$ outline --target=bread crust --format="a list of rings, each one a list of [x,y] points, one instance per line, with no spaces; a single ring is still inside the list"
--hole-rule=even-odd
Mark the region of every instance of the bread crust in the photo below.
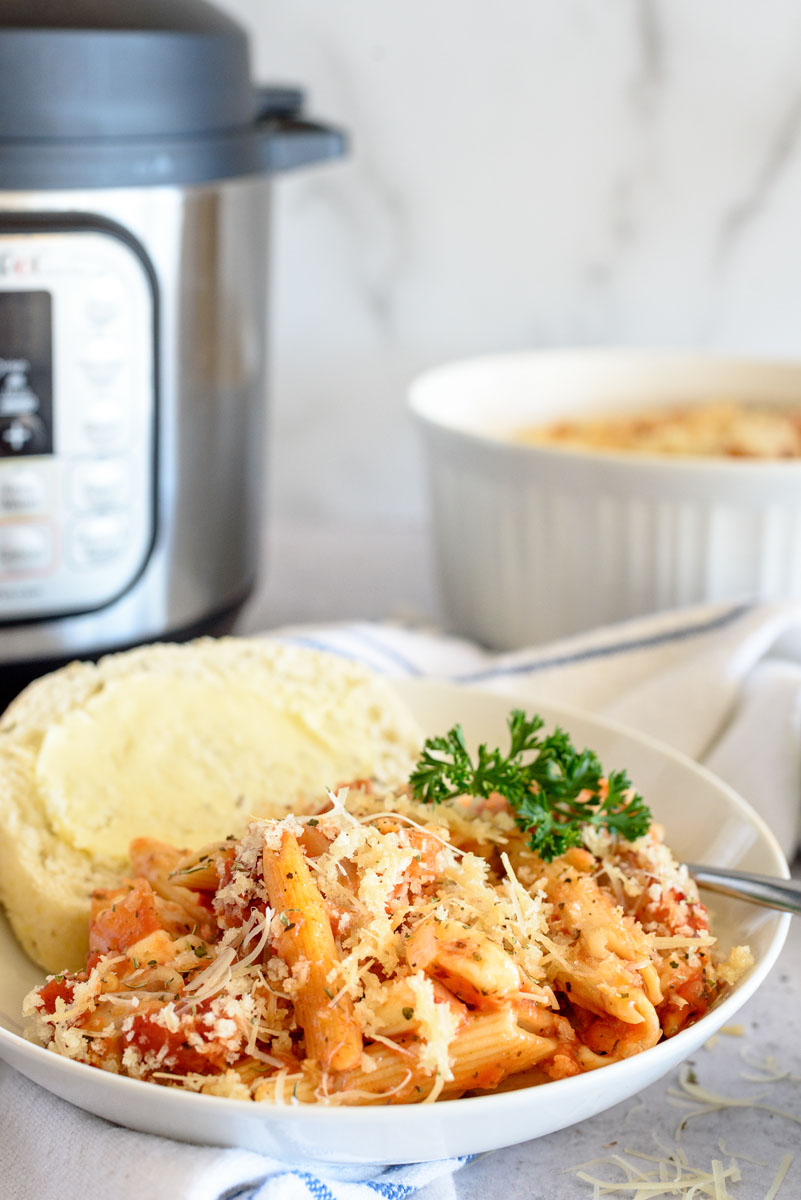
[[[375,775],[391,784],[405,779],[422,740],[416,723],[389,683],[363,666],[336,655],[272,638],[241,638],[201,639],[185,644],[158,644],[106,656],[96,664],[76,662],[33,682],[13,701],[0,720],[0,898],[16,935],[28,955],[49,972],[78,968],[85,962],[90,894],[95,887],[113,886],[124,873],[118,865],[69,842],[53,823],[39,767],[41,750],[48,734],[101,697],[105,689],[144,676],[157,678],[169,703],[171,680],[186,680],[224,685],[246,682],[256,699],[302,718],[310,738],[337,745],[353,776]],[[176,762],[188,761],[193,752],[191,727],[182,728],[180,714],[176,714]],[[132,737],[147,739],[148,729],[130,730]],[[237,762],[233,758],[230,777],[235,780]],[[219,838],[235,831],[221,826]],[[70,820],[80,820],[81,813],[70,812]],[[86,761],[86,772],[92,772],[93,762]]]

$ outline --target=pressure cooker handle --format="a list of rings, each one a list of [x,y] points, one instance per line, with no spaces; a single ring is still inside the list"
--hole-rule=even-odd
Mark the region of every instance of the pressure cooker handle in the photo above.
[[[347,138],[343,131],[333,127],[306,120],[302,115],[304,95],[301,89],[269,85],[257,88],[257,107],[256,127],[259,132],[263,155],[264,172],[284,171],[344,155],[347,149]]]

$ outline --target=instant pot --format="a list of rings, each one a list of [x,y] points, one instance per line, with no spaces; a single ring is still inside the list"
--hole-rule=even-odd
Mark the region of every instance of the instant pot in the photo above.
[[[201,0],[0,0],[0,690],[12,692],[18,683],[66,660],[159,638],[180,638],[228,626],[254,583],[264,466],[265,340],[270,180],[274,173],[344,153],[341,132],[303,119],[302,94],[294,88],[253,86],[247,36],[239,25]]]

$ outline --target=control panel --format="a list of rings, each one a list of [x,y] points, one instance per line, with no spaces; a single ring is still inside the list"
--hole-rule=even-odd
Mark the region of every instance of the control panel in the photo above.
[[[122,594],[137,576],[147,557],[154,533],[156,407],[155,286],[139,252],[124,239],[101,229],[76,229],[0,232],[0,622],[79,613],[101,607]]]

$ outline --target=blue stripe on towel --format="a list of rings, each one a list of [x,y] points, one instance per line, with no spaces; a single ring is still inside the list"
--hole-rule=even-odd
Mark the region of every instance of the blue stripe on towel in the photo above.
[[[371,648],[378,650],[383,656],[402,668],[409,676],[423,676],[424,671],[394,647],[385,644],[378,638],[367,631],[364,626],[346,626],[346,631],[360,641]]]
[[[358,661],[363,665],[375,669],[373,661],[367,657],[355,655],[342,646],[326,642],[322,637],[298,634],[279,635],[278,640],[291,644],[302,646],[336,655],[350,661]]]
[[[369,1188],[385,1200],[405,1200],[414,1190],[418,1190],[414,1185],[390,1183],[383,1183],[379,1181],[366,1181],[365,1186]]]
[[[373,637],[362,626],[340,626],[334,631],[337,636],[345,636],[379,653],[385,661],[383,668],[375,653],[370,655],[352,651],[349,645],[326,641],[324,637],[319,635],[295,634],[280,635],[279,640],[334,654],[372,669],[380,674],[386,674],[386,659],[402,668],[407,675],[418,676],[425,674],[423,670],[393,647],[383,643],[379,637]]]
[[[260,1183],[243,1185],[223,1193],[218,1200],[257,1200],[271,1198],[275,1199],[279,1194],[272,1185],[292,1176],[303,1183],[311,1200],[336,1200],[343,1195],[354,1197],[364,1191],[365,1196],[369,1192],[385,1200],[405,1200],[431,1180],[453,1172],[474,1159],[477,1155],[464,1155],[454,1158],[435,1162],[374,1168],[379,1177],[372,1179],[348,1179],[349,1168],[341,1181],[331,1178],[323,1179],[308,1171],[290,1168],[270,1175]]]
[[[366,1187],[385,1200],[403,1200],[429,1182],[440,1175],[440,1171],[436,1169],[437,1163],[390,1167],[384,1170],[383,1179],[367,1180],[360,1186]],[[474,1154],[468,1154],[448,1160],[442,1164],[448,1173],[454,1172],[478,1156]],[[406,1178],[400,1182],[394,1182],[389,1177],[394,1175]]]
[[[336,1194],[319,1178],[308,1172],[297,1170],[287,1170],[269,1176],[253,1190],[244,1195],[236,1192],[235,1197],[241,1196],[241,1200],[257,1200],[261,1197],[268,1197],[275,1194],[273,1184],[282,1178],[292,1176],[302,1181],[313,1200],[337,1200]],[[231,1200],[231,1194],[227,1193],[219,1200]]]
[[[740,604],[727,612],[707,621],[624,642],[612,643],[599,647],[595,647],[569,654],[540,659],[526,663],[517,663],[506,666],[498,666],[451,676],[452,681],[460,683],[474,683],[509,675],[531,674],[554,668],[626,653],[682,640],[717,630],[735,622],[754,609],[754,604]]]
[[[321,1179],[306,1172],[294,1172],[305,1184],[314,1200],[336,1200],[336,1196],[326,1185]]]

